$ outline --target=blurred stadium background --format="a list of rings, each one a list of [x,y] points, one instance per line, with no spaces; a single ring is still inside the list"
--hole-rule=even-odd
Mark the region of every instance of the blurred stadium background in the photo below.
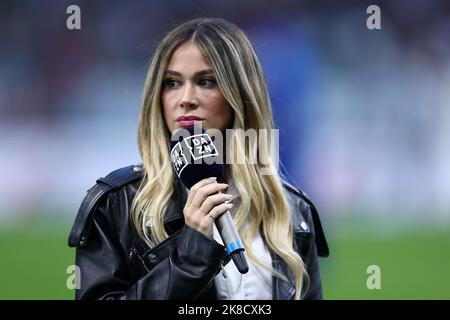
[[[67,247],[67,236],[83,196],[96,179],[117,168],[140,162],[136,141],[137,118],[146,70],[153,50],[164,34],[179,22],[200,16],[219,16],[235,22],[246,32],[256,48],[268,79],[276,122],[281,131],[281,158],[293,182],[305,190],[319,208],[332,254],[321,262],[325,299],[450,299],[450,58],[450,5],[448,1],[339,1],[180,1],[20,1],[0,2],[0,299],[73,299],[74,291],[66,288],[66,268],[74,262],[74,250]],[[71,31],[66,28],[66,9],[72,3],[81,7],[81,30]],[[366,7],[377,3],[381,9],[381,30],[368,30]],[[381,290],[369,290],[366,285],[370,264],[381,268]]]

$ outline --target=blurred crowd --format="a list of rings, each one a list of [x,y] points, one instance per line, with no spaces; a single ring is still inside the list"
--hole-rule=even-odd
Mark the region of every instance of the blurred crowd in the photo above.
[[[237,24],[248,34],[261,60],[269,86],[275,119],[280,132],[280,155],[288,177],[310,195],[327,222],[347,214],[360,215],[374,220],[406,223],[425,220],[440,223],[450,221],[450,36],[450,3],[446,1],[376,1],[381,10],[381,30],[368,30],[366,8],[372,2],[358,1],[337,2],[327,1],[204,1],[57,1],[1,1],[0,10],[0,224],[32,215],[56,214],[73,218],[86,191],[98,178],[117,168],[140,162],[136,138],[137,121],[145,76],[153,50],[166,32],[182,21],[201,16],[223,17]],[[75,3],[81,8],[81,30],[68,30],[66,7]]]

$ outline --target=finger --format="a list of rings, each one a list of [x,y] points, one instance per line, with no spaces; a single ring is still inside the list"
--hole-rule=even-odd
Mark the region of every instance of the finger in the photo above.
[[[192,207],[196,208],[200,208],[200,207],[209,195],[211,195],[219,192],[225,190],[228,186],[227,184],[221,183],[212,183],[204,186],[198,189],[193,197],[191,204]]]
[[[230,194],[219,193],[212,195],[208,196],[204,202],[202,204],[199,210],[204,213],[204,215],[208,214],[214,207],[226,201],[229,201],[234,197]]]
[[[200,181],[195,184],[190,188],[186,202],[186,206],[190,206],[192,202],[192,200],[197,190],[206,185],[211,183],[216,182],[217,178],[215,177],[210,177],[212,178],[208,178],[200,180]]]
[[[229,210],[233,207],[233,204],[231,203],[223,203],[221,204],[216,206],[205,216],[206,218],[214,221],[218,218],[223,214]]]

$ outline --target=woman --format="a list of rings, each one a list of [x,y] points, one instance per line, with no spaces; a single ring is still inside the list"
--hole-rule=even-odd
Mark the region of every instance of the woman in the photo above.
[[[238,27],[222,19],[196,19],[178,26],[163,39],[154,56],[147,75],[139,123],[138,136],[142,165],[122,168],[97,181],[96,185],[90,189],[81,206],[69,238],[69,245],[76,246],[76,263],[79,268],[79,288],[76,292],[76,299],[319,299],[323,296],[317,255],[328,256],[328,249],[316,210],[303,193],[287,183],[281,178],[274,161],[275,147],[268,138],[256,156],[255,149],[245,143],[242,133],[249,129],[273,129],[273,119],[266,85],[259,61],[248,39]],[[234,130],[226,149],[232,159],[246,159],[235,164],[226,164],[226,183],[220,183],[213,179],[203,179],[188,190],[179,181],[173,171],[169,155],[170,137],[176,130],[193,123],[202,125],[203,129]],[[228,257],[214,226],[214,220],[228,210],[231,212],[244,245],[250,269],[247,274],[240,274]],[[261,166],[255,163],[266,163],[262,174]]]

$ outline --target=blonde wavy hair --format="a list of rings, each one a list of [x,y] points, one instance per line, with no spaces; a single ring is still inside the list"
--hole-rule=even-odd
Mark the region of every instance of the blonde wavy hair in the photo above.
[[[302,259],[293,248],[293,232],[289,200],[283,189],[281,178],[276,161],[274,139],[258,139],[259,144],[250,144],[245,137],[245,130],[254,129],[259,136],[259,129],[267,129],[269,133],[274,126],[269,96],[262,68],[251,44],[243,32],[235,25],[222,19],[214,18],[202,18],[189,21],[178,26],[163,39],[154,55],[146,77],[138,127],[138,141],[140,153],[143,161],[144,178],[132,203],[131,212],[133,224],[141,237],[151,248],[169,237],[163,225],[164,215],[175,189],[174,175],[170,158],[170,132],[163,118],[161,100],[161,94],[165,71],[172,54],[176,48],[187,41],[196,43],[212,67],[219,87],[225,98],[234,111],[233,131],[227,152],[231,155],[232,165],[228,165],[229,176],[233,181],[237,192],[241,197],[239,207],[235,208],[235,222],[249,258],[258,265],[269,270],[283,281],[287,281],[287,277],[261,262],[254,253],[250,245],[258,230],[262,230],[266,245],[284,261],[295,275],[296,299],[301,299],[303,279],[308,277]],[[244,224],[251,217],[249,227],[244,231]],[[264,163],[264,174],[262,174],[262,165]]]

